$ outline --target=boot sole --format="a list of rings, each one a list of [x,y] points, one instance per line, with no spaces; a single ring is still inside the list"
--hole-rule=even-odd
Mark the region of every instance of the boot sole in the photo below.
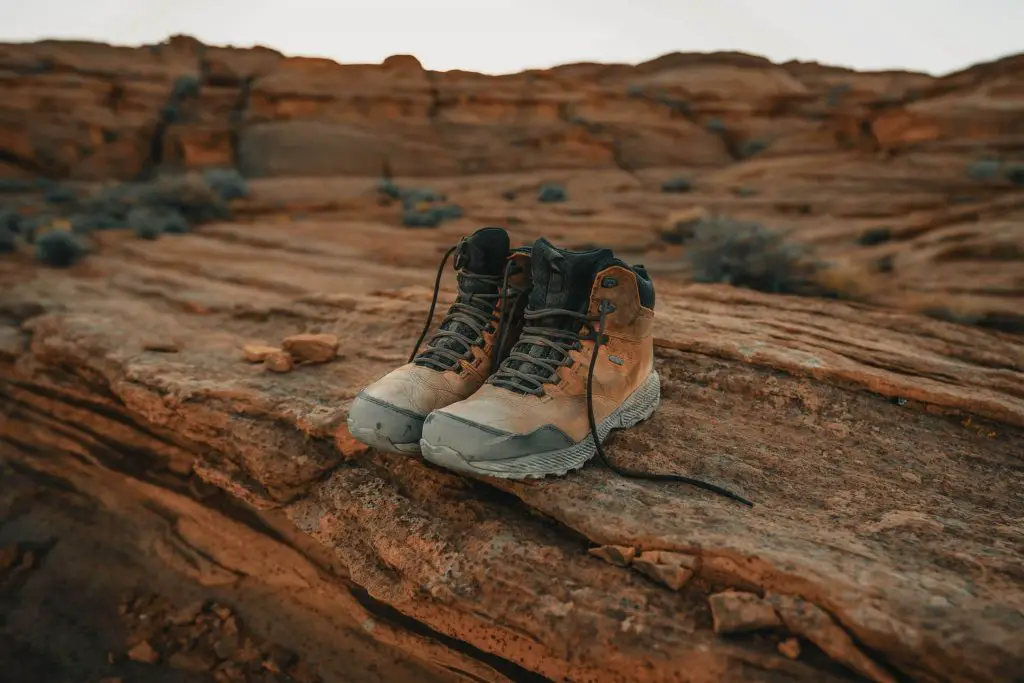
[[[579,469],[597,453],[592,437],[589,433],[584,439],[565,449],[503,460],[487,461],[469,461],[454,449],[444,446],[434,446],[421,438],[420,449],[425,459],[441,467],[461,473],[515,480],[561,476]],[[614,411],[598,425],[598,437],[602,444],[613,430],[628,429],[649,418],[656,410],[660,402],[660,377],[653,371],[636,390]]]

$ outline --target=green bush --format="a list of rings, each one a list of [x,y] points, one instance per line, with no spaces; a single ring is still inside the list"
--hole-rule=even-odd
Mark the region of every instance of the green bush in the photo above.
[[[189,227],[188,223],[182,215],[173,209],[157,209],[150,207],[137,207],[129,213],[127,221],[128,225],[139,238],[152,240],[156,239],[162,234],[179,234],[188,232]]]
[[[55,231],[40,236],[35,242],[35,255],[37,261],[53,267],[70,267],[82,259],[86,254],[88,250],[79,237],[71,233],[63,231]]]
[[[760,224],[736,221],[724,217],[702,220],[694,227],[693,236],[685,242],[685,256],[692,268],[694,279],[699,282],[728,284],[773,293],[799,293],[811,280],[811,266],[804,261],[806,253],[802,247],[786,242],[784,236],[767,229]]]
[[[432,210],[439,214],[442,220],[452,220],[462,218],[464,215],[463,209],[459,205],[453,204],[445,204],[432,207]]]
[[[194,97],[199,94],[200,86],[200,81],[195,75],[183,75],[176,79],[172,87],[171,99],[176,102],[189,97]]]
[[[892,234],[891,229],[884,227],[870,229],[861,234],[857,240],[860,245],[867,246],[872,246],[889,242],[892,238]]]
[[[230,168],[228,169],[209,169],[203,172],[202,176],[205,183],[226,201],[243,198],[249,196],[249,188],[246,180],[236,169]]]
[[[562,185],[554,183],[549,183],[541,186],[538,193],[538,201],[545,203],[558,203],[567,201],[567,193]]]
[[[981,182],[995,180],[998,176],[1001,168],[1001,164],[998,160],[986,159],[973,162],[969,165],[966,172],[969,178],[972,180]]]
[[[446,195],[427,188],[410,188],[399,190],[399,196],[405,208],[413,208],[422,203],[431,203],[442,202],[446,200]]]
[[[709,119],[705,125],[707,131],[717,134],[722,134],[726,132],[726,125],[721,119],[716,117],[716,118]]]
[[[102,213],[81,213],[72,215],[69,219],[72,227],[72,232],[79,234],[87,234],[97,231],[107,230],[122,227],[123,223],[114,216]]]
[[[685,193],[691,191],[692,185],[688,179],[681,177],[674,177],[663,182],[660,188],[662,193]]]
[[[739,155],[741,159],[747,159],[755,156],[759,154],[769,147],[769,141],[757,139],[752,139],[742,143],[739,150]]]
[[[203,182],[188,178],[168,178],[140,185],[137,190],[136,204],[153,208],[174,211],[182,215],[189,225],[195,225],[228,219],[231,215],[230,208],[217,192]]]
[[[413,228],[436,228],[442,223],[443,219],[442,215],[434,209],[429,209],[421,211],[412,209],[408,209],[403,212],[402,223],[404,227]]]
[[[16,240],[20,231],[21,217],[17,212],[6,209],[0,209],[0,253],[4,253],[13,252],[16,248]]]
[[[741,198],[747,198],[755,196],[759,193],[756,189],[748,187],[740,187],[733,190],[734,195]]]
[[[52,184],[44,189],[44,198],[47,203],[54,204],[69,204],[77,201],[77,194],[74,189],[64,185],[58,184]]]
[[[636,85],[631,85],[627,87],[627,96],[634,98],[644,96],[644,90],[642,86]]]
[[[401,196],[401,189],[393,182],[389,179],[381,179],[378,183],[377,188],[377,192],[392,199],[399,199]]]
[[[36,185],[33,181],[21,179],[14,179],[0,178],[0,193],[18,193],[29,192],[36,188]]]
[[[1024,164],[1014,164],[1007,167],[1004,172],[1006,178],[1015,185],[1020,186],[1024,186]]]
[[[826,98],[827,104],[831,107],[838,106],[842,100],[851,89],[851,85],[846,83],[833,85],[826,91]]]

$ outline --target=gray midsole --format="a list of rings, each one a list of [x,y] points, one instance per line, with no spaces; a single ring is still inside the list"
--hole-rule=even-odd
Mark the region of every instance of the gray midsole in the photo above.
[[[433,446],[425,440],[420,441],[421,451],[426,459],[448,469],[502,478],[518,479],[551,475],[563,475],[582,466],[596,454],[596,448],[592,437],[589,433],[584,439],[567,448],[543,453],[539,453],[501,460],[489,460],[469,461],[455,450],[445,446]],[[629,428],[649,418],[656,410],[660,402],[660,378],[653,370],[635,391],[613,412],[597,425],[598,437],[602,443],[613,430]]]

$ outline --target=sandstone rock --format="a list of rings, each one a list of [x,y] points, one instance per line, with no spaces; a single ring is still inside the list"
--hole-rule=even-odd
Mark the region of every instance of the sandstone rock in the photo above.
[[[736,591],[727,591],[709,596],[709,605],[711,609],[715,632],[719,634],[728,634],[774,628],[780,626],[781,622],[772,605],[755,594]]]
[[[167,664],[173,668],[194,673],[203,673],[211,670],[217,665],[217,658],[209,654],[196,651],[191,652],[176,652],[170,655],[167,659]]]
[[[636,554],[636,548],[630,547],[608,545],[588,549],[589,554],[604,560],[616,566],[625,567],[631,564]]]
[[[336,357],[339,344],[338,338],[332,334],[297,334],[285,338],[282,344],[283,348],[297,360],[312,363],[321,363],[329,361]]]
[[[264,367],[271,372],[280,373],[285,373],[289,372],[293,369],[294,365],[293,357],[289,353],[282,351],[276,350],[272,353],[269,353],[264,357],[263,362]]]
[[[143,640],[127,651],[127,657],[133,661],[151,664],[156,663],[159,659],[159,655],[148,641]]]
[[[794,660],[799,658],[801,650],[799,640],[795,638],[789,638],[780,642],[777,647],[778,651],[789,659]]]
[[[243,356],[246,361],[252,363],[261,363],[265,361],[267,357],[280,353],[281,349],[275,347],[260,345],[245,345],[243,348]]]
[[[692,578],[694,572],[695,560],[692,556],[664,551],[645,551],[632,561],[632,566],[641,573],[656,581],[665,585],[673,590],[678,590]]]
[[[895,683],[894,677],[860,651],[847,633],[821,608],[800,598],[782,595],[770,595],[767,600],[773,605],[786,628],[792,632],[800,635],[813,643],[833,659],[845,665],[876,683]]]

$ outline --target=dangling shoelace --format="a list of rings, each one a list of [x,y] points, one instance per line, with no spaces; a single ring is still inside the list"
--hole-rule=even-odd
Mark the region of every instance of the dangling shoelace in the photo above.
[[[606,316],[609,310],[606,306],[607,302],[601,301],[597,317],[573,311],[554,308],[550,309],[526,310],[522,316],[528,321],[552,317],[566,317],[577,320],[591,329],[591,335],[545,326],[525,326],[515,347],[489,382],[495,385],[539,396],[544,394],[544,385],[558,381],[557,368],[570,366],[573,362],[569,352],[582,350],[581,340],[595,341],[587,375],[586,392],[589,428],[595,447],[595,454],[606,467],[625,478],[684,483],[725,497],[752,507],[752,502],[724,488],[708,482],[682,475],[639,471],[617,465],[608,458],[601,443],[593,407],[593,378],[600,347],[608,341],[605,332]],[[530,349],[537,346],[553,349],[555,358],[530,356]],[[597,322],[596,331],[592,325]]]
[[[504,309],[510,289],[515,295],[512,301],[517,302],[524,292],[518,288],[509,288],[508,279],[520,267],[510,260],[506,263],[503,276],[492,276],[460,271],[458,275],[459,288],[456,300],[450,307],[443,321],[422,352],[419,349],[432,325],[444,270],[452,254],[456,255],[455,262],[458,269],[464,241],[447,249],[439,266],[435,280],[431,302],[424,326],[409,358],[409,362],[418,361],[436,369],[443,371],[454,368],[460,360],[469,360],[472,356],[472,347],[483,344],[483,332],[493,332],[497,338],[492,353],[491,367],[494,369],[507,333],[503,326]],[[476,293],[466,291],[465,284],[472,281],[493,285],[499,289],[494,293]],[[440,341],[447,338],[455,340],[462,350],[456,351],[439,345]],[[461,323],[473,331],[474,336],[470,337],[459,331],[454,323]],[[474,301],[492,303],[487,311],[472,305]]]

